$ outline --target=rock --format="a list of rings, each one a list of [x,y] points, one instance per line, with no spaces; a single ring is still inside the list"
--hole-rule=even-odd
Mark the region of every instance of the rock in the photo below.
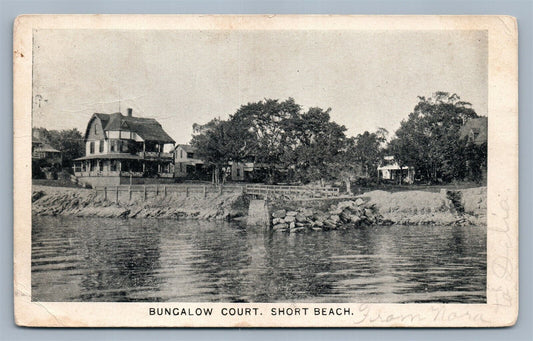
[[[334,210],[330,210],[329,213],[332,215],[338,215],[342,213],[342,209],[340,208],[335,208]]]
[[[307,221],[307,217],[301,213],[298,213],[295,217],[296,221],[299,222],[303,222]]]
[[[335,214],[332,214],[329,218],[329,220],[333,222],[335,224],[339,222],[340,220],[340,219],[339,215]]]
[[[296,219],[295,216],[288,216],[284,218],[284,222],[286,223],[290,223],[295,222]]]
[[[318,231],[316,232],[320,231],[323,231],[322,228],[319,228],[315,227],[311,229],[314,231]]]
[[[336,227],[336,223],[330,220],[326,220],[325,222],[324,220],[323,227],[325,227],[331,229],[331,228]]]
[[[356,206],[355,202],[348,200],[350,201],[346,201],[340,202],[337,206],[337,208],[343,210],[346,208],[351,208]]]
[[[348,209],[344,209],[342,213],[339,216],[340,220],[344,223],[348,223],[352,221],[352,218],[353,214]]]
[[[296,227],[304,227],[308,226],[308,224],[299,222],[296,222]]]
[[[319,227],[321,227],[325,224],[321,221],[316,221],[315,223],[314,221],[314,226]]]
[[[272,213],[272,217],[275,218],[285,218],[287,212],[283,209],[282,210],[278,210]]]
[[[279,224],[284,223],[284,219],[282,218],[275,218],[272,220],[272,224],[275,225]]]
[[[288,224],[284,223],[279,223],[281,224],[277,224],[273,226],[273,230],[277,230],[284,229],[288,228]]]
[[[359,206],[363,205],[364,204],[364,200],[360,198],[358,198],[355,202],[356,205]]]
[[[305,228],[301,227],[297,227],[299,228],[296,228],[290,231],[293,232],[297,233],[305,231]]]
[[[371,209],[367,208],[364,211],[365,216],[369,217],[373,216],[373,213]]]
[[[296,223],[293,222],[289,223],[289,227],[290,229],[294,229],[295,228],[295,224]]]
[[[314,213],[312,209],[308,208],[307,208],[303,210],[302,209],[302,214],[307,217],[312,217]]]
[[[326,220],[327,218],[328,217],[324,214],[322,213],[315,213],[313,217],[314,217],[314,220],[318,222],[322,222]]]
[[[35,191],[34,193],[33,191],[32,198],[32,202],[34,202],[44,196],[46,194],[42,191]]]
[[[296,216],[298,213],[299,212],[293,211],[289,211],[285,214],[288,216]]]

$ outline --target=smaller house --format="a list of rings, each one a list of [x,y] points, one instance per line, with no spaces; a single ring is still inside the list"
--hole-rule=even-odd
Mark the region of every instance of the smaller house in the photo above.
[[[231,180],[236,181],[244,181],[249,179],[252,178],[252,173],[254,170],[254,163],[252,162],[230,162]]]
[[[380,180],[389,181],[397,183],[401,182],[411,184],[414,182],[415,172],[415,168],[406,166],[402,167],[401,168],[395,160],[393,156],[385,156],[384,159],[383,165],[377,168],[378,172],[378,176]]]
[[[32,131],[32,167],[33,177],[39,177],[44,175],[47,179],[55,179],[57,170],[60,169],[62,162],[62,153],[48,144],[45,140],[41,138],[40,132],[37,128]]]
[[[487,142],[488,136],[488,117],[481,117],[479,118],[471,119],[466,122],[460,129],[460,139],[467,138],[469,142],[478,145],[480,145]]]
[[[46,161],[47,164],[52,165],[56,164],[61,165],[62,160],[62,156],[60,151],[54,148],[47,143],[42,139],[38,130],[33,130],[32,137],[32,161],[40,160],[41,161]]]
[[[177,178],[194,178],[198,176],[204,172],[204,161],[197,158],[196,155],[196,149],[190,145],[186,144],[178,144],[174,150],[174,176]]]

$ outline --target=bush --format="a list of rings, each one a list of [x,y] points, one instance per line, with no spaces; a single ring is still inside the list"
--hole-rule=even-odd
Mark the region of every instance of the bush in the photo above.
[[[446,193],[447,199],[450,200],[456,212],[461,215],[465,213],[465,211],[464,207],[462,203],[462,193],[459,191],[451,191],[449,189]]]

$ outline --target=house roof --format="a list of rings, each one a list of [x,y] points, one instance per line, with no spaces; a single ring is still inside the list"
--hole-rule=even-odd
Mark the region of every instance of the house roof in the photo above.
[[[185,144],[178,144],[175,149],[177,149],[179,147],[184,150],[184,151],[188,153],[192,153],[196,152],[196,148],[192,147],[191,145]]]
[[[96,159],[124,159],[135,160],[139,160],[143,159],[140,156],[131,154],[121,153],[116,153],[112,154],[94,154],[78,158],[73,161],[78,161]]]
[[[462,126],[460,130],[460,138],[472,138],[474,143],[481,144],[487,142],[488,132],[488,117],[481,117],[479,118],[471,119]]]
[[[120,113],[109,114],[95,113],[88,124],[85,136],[87,139],[89,126],[91,121],[96,118],[100,120],[104,131],[110,131],[125,130],[134,132],[140,136],[144,141],[155,141],[165,143],[175,143],[175,141],[165,132],[160,124],[154,118],[148,118],[125,116]]]
[[[401,170],[399,169],[405,170],[410,169],[414,169],[413,167],[403,166],[405,167],[400,167],[397,162],[393,164],[378,167],[377,169],[380,170]]]
[[[36,148],[35,147],[35,151],[44,152],[49,152],[60,153],[60,151],[45,143],[39,142],[43,144],[42,145]]]

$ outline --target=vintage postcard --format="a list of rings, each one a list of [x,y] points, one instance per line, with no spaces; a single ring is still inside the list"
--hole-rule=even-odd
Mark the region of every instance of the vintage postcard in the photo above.
[[[518,315],[518,104],[517,22],[507,16],[332,16],[70,15],[24,15],[14,22],[14,295],[16,324],[23,326],[78,327],[493,327],[514,325]]]

